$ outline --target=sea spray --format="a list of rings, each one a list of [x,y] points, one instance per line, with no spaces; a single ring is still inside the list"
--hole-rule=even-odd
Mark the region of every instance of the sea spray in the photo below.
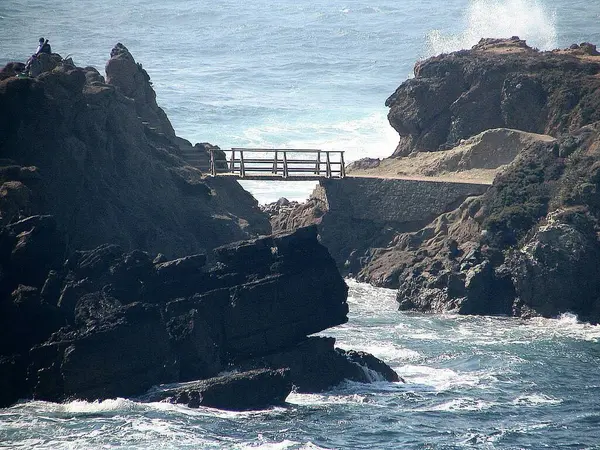
[[[464,28],[456,34],[445,34],[438,30],[433,30],[427,34],[427,43],[424,57],[470,48],[482,38],[504,38],[515,36],[527,40],[528,44],[541,50],[549,50],[557,48],[556,12],[547,7],[544,2],[524,0],[472,0],[464,17]]]

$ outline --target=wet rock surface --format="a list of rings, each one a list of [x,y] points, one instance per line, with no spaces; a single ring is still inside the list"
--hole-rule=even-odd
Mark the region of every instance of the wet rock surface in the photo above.
[[[204,380],[187,383],[170,388],[159,389],[140,398],[149,402],[164,401],[177,404],[183,404],[191,408],[208,407],[231,410],[242,410],[261,409],[285,404],[285,400],[290,393],[293,387],[288,369],[271,370],[263,369],[238,373],[234,373]]]

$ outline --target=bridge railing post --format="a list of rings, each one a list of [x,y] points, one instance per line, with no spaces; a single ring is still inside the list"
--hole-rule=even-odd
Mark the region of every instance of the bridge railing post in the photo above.
[[[229,168],[230,172],[234,173],[235,171],[235,151],[233,148],[231,152],[230,166]]]
[[[318,150],[317,155],[316,165],[315,170],[316,168],[315,173],[318,177],[320,174],[321,156],[321,152],[322,151]]]
[[[284,150],[283,153],[283,177],[286,178],[288,177],[288,166],[287,155],[287,151]]]
[[[240,175],[242,178],[245,177],[245,173],[244,156],[244,151],[242,150],[240,150]]]
[[[328,151],[326,151],[326,176],[327,178],[331,178],[331,169],[330,152]]]
[[[209,150],[210,154],[210,170],[211,174],[213,177],[216,176],[215,159],[214,150],[212,149]]]
[[[341,167],[340,168],[340,178],[345,178],[345,168],[344,155],[344,151],[341,151],[340,154]]]
[[[278,152],[276,149],[274,156],[273,166],[272,173],[277,174],[278,172]]]

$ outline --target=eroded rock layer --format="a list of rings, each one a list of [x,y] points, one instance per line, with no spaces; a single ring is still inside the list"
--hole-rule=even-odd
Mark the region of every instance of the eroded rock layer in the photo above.
[[[510,39],[484,39],[471,49],[441,55],[417,63],[414,70],[415,77],[406,81],[385,102],[390,108],[388,116],[390,123],[400,135],[400,141],[393,156],[405,156],[412,152],[444,150],[453,147],[463,139],[469,138],[485,130],[502,127],[555,136],[561,133],[572,131],[600,119],[600,101],[597,93],[600,88],[600,59],[594,46],[588,44],[561,51],[540,52],[526,45],[524,41],[515,37]]]
[[[52,214],[58,227],[65,232],[69,251],[94,247],[109,242],[130,250],[140,249],[173,257],[199,252],[236,240],[270,232],[269,220],[259,211],[256,200],[235,181],[205,177],[201,171],[188,165],[180,156],[185,151],[194,151],[190,143],[176,136],[166,115],[157,105],[148,74],[134,59],[124,46],[118,44],[111,53],[106,69],[106,80],[93,68],[80,68],[56,54],[49,58],[47,70],[34,78],[14,76],[15,71],[6,69],[5,74],[13,74],[0,82],[0,184],[1,200],[4,204],[0,221],[4,225],[32,214]]]
[[[105,78],[92,68],[81,68],[55,54],[41,57],[38,75],[24,76],[24,64],[10,64],[0,72],[0,330],[0,408],[25,397],[56,401],[76,398],[88,400],[136,396],[158,384],[210,379],[179,390],[168,399],[188,404],[243,409],[282,403],[293,385],[301,382],[306,389],[324,389],[349,378],[367,382],[364,371],[375,370],[390,380],[398,380],[394,372],[369,355],[357,355],[333,348],[333,339],[316,349],[307,336],[347,321],[347,288],[326,248],[318,242],[315,226],[267,237],[271,228],[266,215],[259,210],[255,199],[231,179],[206,177],[198,167],[192,167],[182,157],[198,166],[205,162],[208,144],[192,145],[176,135],[164,112],[158,106],[148,75],[121,43],[112,50]],[[327,376],[307,375],[316,365],[301,366],[297,359],[327,362]],[[221,371],[234,371],[261,357],[260,369],[215,379]]]

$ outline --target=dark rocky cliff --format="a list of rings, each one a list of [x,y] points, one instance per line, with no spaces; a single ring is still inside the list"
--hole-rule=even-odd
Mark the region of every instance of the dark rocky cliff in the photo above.
[[[566,312],[576,313],[583,321],[600,322],[600,258],[597,167],[600,163],[599,144],[600,56],[592,45],[573,46],[570,50],[541,53],[531,49],[517,39],[504,40],[484,40],[472,50],[432,58],[416,65],[416,78],[403,84],[389,100],[391,122],[402,136],[396,157],[410,152],[439,150],[486,127],[508,125],[529,131],[548,132],[558,140],[533,142],[522,150],[504,172],[498,175],[489,191],[482,196],[468,200],[454,211],[442,215],[419,231],[397,235],[389,246],[373,250],[358,278],[397,288],[400,308],[427,311],[452,310],[467,314],[497,314],[553,317]],[[441,108],[431,114],[433,103]]]
[[[363,366],[378,370],[386,366],[374,358],[334,349],[334,340],[307,336],[347,321],[347,288],[327,250],[317,242],[316,227],[303,228],[295,232],[235,243],[215,249],[209,265],[205,254],[197,254],[170,261],[154,260],[147,253],[137,250],[126,252],[119,246],[108,244],[89,251],[76,252],[63,263],[64,243],[52,216],[32,216],[1,229],[0,325],[4,337],[0,343],[0,406],[27,396],[56,402],[70,398],[97,399],[139,395],[154,385],[210,378],[225,370],[266,368],[271,369],[290,368],[291,372],[281,389],[294,384],[303,391],[321,390],[347,379],[370,381]],[[276,373],[262,380],[266,386],[280,378]],[[385,377],[398,381],[394,372],[386,367]],[[287,395],[278,388],[274,398]]]
[[[516,37],[511,39],[484,39],[471,49],[441,55],[417,63],[414,70],[415,77],[405,82],[385,102],[390,108],[388,116],[390,123],[400,135],[400,142],[393,156],[405,156],[412,152],[443,150],[454,146],[461,141],[488,129],[504,127],[554,136],[577,129],[600,119],[600,102],[598,94],[600,87],[600,61],[595,46],[584,44],[565,50],[549,52],[540,52],[527,46],[525,42]]]
[[[470,199],[453,212],[441,216],[418,232],[397,235],[395,245],[374,251],[373,258],[362,273],[382,271],[388,274],[386,285],[399,288],[398,299],[401,309],[431,311],[453,310],[465,314],[493,314],[554,317],[567,312],[576,313],[583,321],[600,322],[600,243],[598,236],[600,224],[598,167],[600,163],[600,123],[596,122],[560,139],[557,145],[537,144],[525,150],[502,175],[498,176],[490,190],[481,197]]]
[[[258,209],[256,200],[235,181],[209,178],[179,157],[183,149],[193,149],[190,143],[176,136],[164,112],[157,106],[148,75],[123,46],[116,45],[106,66],[107,81],[93,68],[80,68],[54,54],[45,61],[47,71],[35,78],[8,77],[0,82],[0,147],[3,212],[1,225],[31,214],[52,214],[56,219],[58,227],[65,232],[68,250],[92,248],[107,242],[118,244],[127,249],[140,249],[155,253],[161,252],[171,257],[194,253],[233,241],[271,232],[268,220]],[[10,75],[13,65],[4,69],[4,76]]]
[[[243,409],[282,403],[293,387],[306,391],[323,390],[346,379],[369,382],[369,369],[380,372],[387,380],[398,381],[398,375],[371,355],[334,349],[335,339],[308,336],[347,321],[347,288],[326,248],[319,244],[315,227],[303,228],[293,233],[255,237],[272,231],[266,215],[259,210],[255,199],[233,180],[207,177],[179,156],[202,148],[177,137],[164,112],[158,106],[147,74],[124,47],[119,44],[112,50],[106,80],[93,68],[80,69],[58,55],[41,56],[42,74],[32,78],[20,75],[24,64],[10,64],[0,72],[0,338],[0,408],[25,397],[56,401],[73,398],[94,399],[140,395],[156,384],[205,379],[146,397],[183,403]],[[224,370],[245,372],[216,378]]]
[[[345,214],[330,215],[326,201],[318,197],[271,220],[275,227],[292,227],[312,221],[319,223],[323,242],[335,251],[350,246],[358,250],[348,262],[357,279],[397,290],[400,310],[451,311],[467,314],[497,314],[527,317],[539,315],[553,317],[570,311],[583,320],[600,323],[600,180],[600,55],[592,44],[581,44],[562,51],[538,52],[518,39],[484,39],[471,50],[442,55],[417,63],[414,79],[404,82],[388,100],[390,124],[400,133],[400,143],[392,159],[404,158],[404,164],[415,164],[415,152],[435,151],[456,155],[456,150],[444,150],[489,128],[506,127],[551,135],[522,140],[520,149],[508,140],[481,149],[476,167],[488,167],[487,162],[499,160],[495,152],[508,145],[515,160],[498,172],[491,187],[482,195],[467,198],[462,204],[450,205],[435,218],[423,216],[423,222],[414,221],[404,230],[391,221],[376,228],[351,218],[348,212],[355,210],[373,218],[367,223],[412,211],[405,203],[416,205],[415,211],[428,212],[445,196],[441,185],[433,193],[434,200],[424,192],[395,191],[370,187],[349,199],[350,205],[340,208]],[[394,167],[386,161],[365,162],[369,176],[376,176],[380,166]],[[495,130],[494,135],[508,137],[519,132]]]

